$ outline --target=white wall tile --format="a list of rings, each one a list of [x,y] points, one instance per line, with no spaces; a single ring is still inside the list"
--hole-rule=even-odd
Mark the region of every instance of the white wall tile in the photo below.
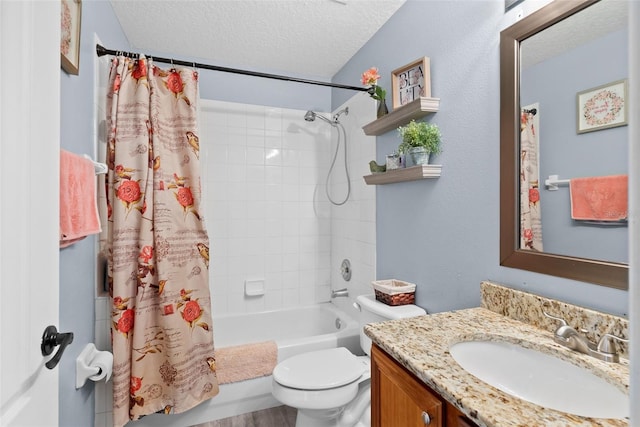
[[[246,181],[249,183],[259,183],[263,184],[265,180],[265,172],[264,159],[262,159],[262,163],[258,162],[253,164],[249,164],[246,169]],[[263,194],[265,189],[262,189]],[[259,149],[263,152],[265,150]]]
[[[300,241],[298,235],[290,236],[285,236],[283,232],[282,244],[283,246],[283,254],[298,254],[300,250]]]
[[[265,271],[265,288],[267,291],[267,296],[269,293],[268,291],[279,290],[283,289],[283,275],[282,270],[275,272]]]
[[[227,296],[228,302],[228,312],[235,314],[241,313],[245,313],[244,293],[233,292],[235,293],[231,293]],[[215,329],[214,332],[215,334]]]
[[[299,293],[298,289],[291,289],[283,291],[282,296],[282,301],[283,307],[294,307],[300,304],[300,300]]]
[[[268,107],[265,112],[265,129],[270,130],[276,131],[280,131],[283,129],[282,116],[282,109],[278,108]]]
[[[282,298],[282,290],[271,290],[265,294],[265,310],[275,310],[279,309],[283,307]]]
[[[213,255],[211,275],[216,280],[214,309],[230,312],[238,312],[277,308],[328,300],[337,258],[351,257],[356,264],[375,265],[375,261],[366,259],[353,252],[363,250],[367,257],[376,255],[370,247],[359,248],[357,242],[375,243],[375,214],[362,207],[375,207],[375,191],[362,190],[361,159],[375,154],[375,145],[353,121],[343,121],[347,128],[350,168],[354,190],[350,201],[342,208],[332,207],[327,200],[324,188],[326,176],[336,142],[336,131],[322,122],[305,123],[303,111],[211,101],[207,101],[202,114],[206,125],[201,128],[201,139],[213,141],[203,156],[204,168],[207,172],[203,198],[208,212],[208,225]],[[268,278],[265,296],[249,300],[243,296],[243,281],[252,274]],[[346,189],[346,176],[340,162],[344,154],[339,152],[332,180],[331,193],[338,199],[342,198]],[[355,97],[353,102],[369,106],[364,100]],[[363,210],[366,214],[367,224],[360,224]],[[363,194],[374,202],[363,202]],[[350,105],[352,111],[362,107]]]
[[[286,266],[291,264],[289,264],[285,260],[285,268],[282,274],[282,288],[285,290],[298,289],[300,280],[300,275],[299,270],[297,267],[288,271],[286,270]]]
[[[265,198],[266,200],[275,201],[282,201],[283,199],[283,189],[281,185],[275,184],[269,184],[265,186]]]
[[[264,183],[268,185],[278,185],[282,184],[283,176],[283,172],[281,167],[275,166],[270,165],[265,167],[264,172]]]
[[[274,273],[281,273],[283,270],[283,256],[280,252],[275,254],[265,254],[265,274]]]
[[[299,303],[302,305],[310,305],[314,303],[315,301],[315,296],[316,292],[314,288],[313,287],[310,287],[306,288],[300,289],[299,294]]]
[[[212,307],[213,313],[218,316],[219,315],[223,315],[228,313],[227,296],[226,294],[217,296],[212,297]],[[215,337],[215,325],[214,327],[214,339]]]

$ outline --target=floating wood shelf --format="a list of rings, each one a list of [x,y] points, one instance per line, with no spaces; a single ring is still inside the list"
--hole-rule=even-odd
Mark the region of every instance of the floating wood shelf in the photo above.
[[[430,165],[420,165],[407,168],[394,169],[386,172],[373,174],[365,176],[363,177],[367,185],[382,185],[386,184],[410,181],[440,177],[441,173],[442,165]]]
[[[439,111],[440,98],[433,98],[421,97],[401,107],[395,109],[389,113],[374,121],[364,126],[363,129],[366,135],[380,135],[398,127],[408,123],[413,119],[417,119],[426,115]]]

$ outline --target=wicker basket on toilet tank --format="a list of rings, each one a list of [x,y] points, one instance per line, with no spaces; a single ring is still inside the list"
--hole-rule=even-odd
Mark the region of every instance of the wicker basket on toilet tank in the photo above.
[[[415,300],[415,289],[416,285],[411,283],[395,279],[391,279],[387,280],[381,280],[373,281],[372,283],[375,293],[376,300],[377,300],[391,306],[414,304]]]

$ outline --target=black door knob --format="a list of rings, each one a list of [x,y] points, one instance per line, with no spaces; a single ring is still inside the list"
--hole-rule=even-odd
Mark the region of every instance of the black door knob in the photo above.
[[[50,325],[45,328],[42,338],[41,347],[41,352],[43,356],[48,356],[54,351],[55,347],[60,346],[56,354],[48,361],[44,364],[48,369],[52,369],[58,364],[63,353],[67,346],[73,342],[73,333],[70,332],[66,333],[59,333],[54,325]]]

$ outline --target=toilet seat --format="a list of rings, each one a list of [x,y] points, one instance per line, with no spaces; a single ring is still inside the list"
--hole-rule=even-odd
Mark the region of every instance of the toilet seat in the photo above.
[[[282,386],[302,390],[324,390],[337,388],[352,383],[358,379],[365,373],[367,366],[360,361],[357,357],[344,347],[314,351],[294,356],[278,364],[273,371],[273,380]]]
[[[352,426],[367,427],[371,426],[371,362],[370,357],[371,339],[365,335],[363,327],[368,324],[392,319],[410,317],[427,314],[424,310],[414,305],[398,306],[389,306],[376,300],[375,295],[357,296],[358,322],[360,329],[360,347],[367,356],[356,356],[345,348],[338,348],[319,350],[297,355],[280,362],[273,371],[272,380],[272,396],[281,403],[297,409],[296,427],[335,427],[347,425]]]
[[[339,387],[323,390],[303,390],[283,386],[274,379],[272,379],[272,392],[274,397],[280,402],[284,404],[299,409],[328,411],[325,413],[336,415],[341,411],[343,407],[353,400],[357,395],[359,388],[359,383],[355,381],[349,384]]]

